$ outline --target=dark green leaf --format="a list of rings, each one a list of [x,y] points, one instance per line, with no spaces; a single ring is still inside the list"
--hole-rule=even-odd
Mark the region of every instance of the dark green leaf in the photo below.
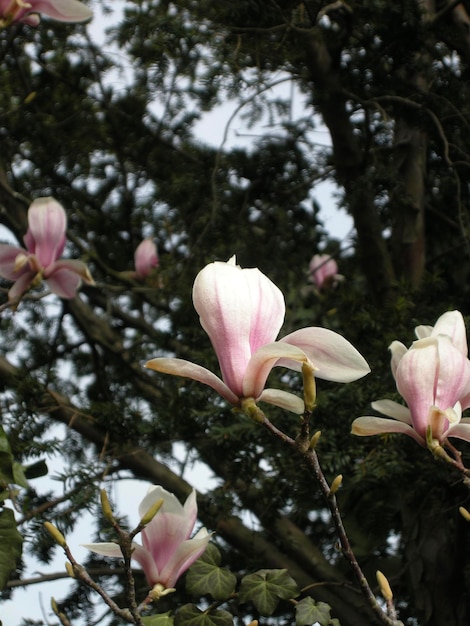
[[[173,626],[174,620],[169,611],[167,613],[149,616],[142,617],[142,621],[145,626]]]
[[[13,458],[10,452],[0,451],[0,482],[4,484],[14,483],[13,462]]]
[[[310,596],[300,601],[296,606],[296,626],[309,626],[318,622],[322,626],[328,626],[332,623],[330,613],[331,608],[328,604],[321,602],[316,603]]]
[[[3,428],[0,425],[0,452],[5,452],[10,454],[11,456],[11,450],[9,442]]]
[[[209,594],[216,600],[221,600],[226,599],[234,592],[237,580],[235,575],[227,569],[221,568],[214,564],[214,562],[205,562],[202,558],[195,562],[188,572],[186,580],[186,589],[193,595],[197,596]]]
[[[240,602],[246,602],[251,601],[262,615],[271,615],[276,608],[280,599],[290,599],[296,597],[299,593],[297,585],[285,569],[275,570],[270,570],[264,569],[244,577],[241,582],[240,593]]]
[[[19,462],[14,461],[12,466],[13,470],[13,483],[22,487],[27,488],[28,486],[27,480],[25,475],[23,466]]]
[[[193,604],[186,604],[178,611],[175,617],[175,626],[233,626],[233,619],[230,613],[219,609],[208,611],[201,611],[198,607]]]
[[[17,529],[13,511],[5,508],[0,513],[0,589],[4,589],[11,573],[15,568],[17,560],[21,555],[21,551],[23,538]]]

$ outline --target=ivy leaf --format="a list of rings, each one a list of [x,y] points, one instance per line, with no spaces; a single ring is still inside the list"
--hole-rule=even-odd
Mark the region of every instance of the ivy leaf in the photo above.
[[[21,551],[23,538],[17,529],[13,511],[5,507],[0,513],[0,544],[1,548],[0,553],[0,589],[4,589],[11,573],[15,569],[17,560],[21,555]]]
[[[146,616],[141,618],[144,626],[173,626],[174,620],[170,613],[170,612],[160,614],[151,616]]]
[[[241,582],[239,596],[240,602],[246,602],[251,601],[262,615],[271,615],[277,607],[280,599],[290,599],[298,596],[299,592],[297,585],[285,569],[273,570],[264,569],[244,577]]]
[[[218,609],[209,611],[201,611],[195,604],[186,604],[180,608],[175,617],[175,626],[233,626],[233,619],[231,614],[226,611]]]
[[[330,626],[332,623],[330,612],[331,608],[328,604],[321,602],[316,603],[311,597],[306,597],[296,604],[296,626],[309,626],[318,622],[322,626]]]
[[[215,566],[220,566],[221,560],[221,554],[219,550],[213,543],[209,543],[206,548],[204,552],[199,558],[197,562],[200,561],[211,564]]]
[[[13,466],[13,458],[10,452],[2,450],[0,450],[0,483],[6,485],[14,483]],[[0,440],[1,443],[1,437]]]
[[[12,466],[13,472],[14,484],[18,485],[22,487],[27,488],[28,484],[24,471],[24,467],[18,462],[14,461]]]
[[[223,600],[228,598],[235,590],[237,580],[235,575],[227,569],[219,567],[220,559],[220,553],[215,546],[209,544],[208,548],[204,554],[194,563],[188,571],[186,579],[186,590],[193,595],[198,596],[209,594],[216,600]]]

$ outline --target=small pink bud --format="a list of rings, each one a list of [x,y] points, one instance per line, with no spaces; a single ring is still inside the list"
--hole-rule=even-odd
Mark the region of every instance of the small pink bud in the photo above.
[[[310,262],[309,269],[309,280],[314,283],[318,290],[326,289],[331,286],[335,286],[339,281],[343,280],[344,277],[338,274],[338,267],[336,261],[330,256],[326,254],[322,255],[314,255]]]
[[[156,246],[152,239],[146,237],[139,245],[135,251],[134,257],[134,261],[137,279],[143,280],[150,274],[152,270],[159,266],[159,262],[158,255]]]

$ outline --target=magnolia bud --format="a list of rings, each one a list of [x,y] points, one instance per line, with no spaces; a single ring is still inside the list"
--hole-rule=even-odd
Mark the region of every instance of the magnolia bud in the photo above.
[[[140,526],[145,526],[150,523],[150,522],[155,516],[158,512],[162,506],[164,502],[164,498],[160,498],[162,499],[157,500],[143,516],[140,521]]]
[[[101,488],[100,493],[100,497],[102,510],[105,517],[111,524],[114,524],[115,522],[108,496],[105,490]]]
[[[52,596],[51,598],[51,608],[52,610],[55,615],[59,615],[59,611],[60,612],[57,604],[54,598]]]
[[[388,580],[385,576],[381,571],[377,570],[376,575],[377,581],[379,585],[380,589],[382,595],[386,601],[391,601],[393,597],[393,594]]]
[[[330,487],[330,490],[329,495],[331,496],[335,494],[341,486],[343,479],[342,475],[340,473],[333,481]]]
[[[312,412],[316,404],[316,383],[314,373],[315,369],[311,363],[308,361],[302,364],[303,385],[304,391],[304,398],[305,408],[307,412]]]
[[[310,441],[310,445],[309,446],[311,450],[315,449],[317,444],[319,440],[321,435],[321,431],[316,431],[312,437]]]
[[[55,540],[57,544],[63,548],[66,546],[66,542],[65,538],[61,532],[52,524],[49,522],[44,522],[44,526],[53,539]]]
[[[75,578],[75,574],[73,568],[73,567],[70,562],[67,561],[65,564],[65,568],[68,574],[71,578]]]
[[[465,508],[461,506],[460,508],[459,506],[459,511],[463,518],[468,522],[470,522],[470,512]]]

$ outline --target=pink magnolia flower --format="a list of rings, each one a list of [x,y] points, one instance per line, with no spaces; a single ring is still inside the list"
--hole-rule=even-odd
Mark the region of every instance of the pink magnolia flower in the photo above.
[[[41,13],[55,20],[65,22],[82,22],[91,18],[93,14],[91,10],[83,4],[77,0],[0,0],[0,26],[7,26],[13,22],[22,22],[33,26],[37,26],[40,20],[39,14]]]
[[[300,372],[303,363],[309,363],[313,365],[319,378],[340,382],[350,382],[363,376],[370,371],[366,361],[348,341],[338,334],[326,329],[313,327],[300,329],[276,341],[277,336],[284,320],[285,308],[284,298],[280,290],[263,274],[257,269],[240,269],[233,256],[228,263],[215,262],[206,266],[196,277],[193,288],[193,301],[202,326],[208,335],[218,358],[222,374],[222,379],[203,367],[185,360],[174,358],[157,358],[148,362],[145,366],[160,372],[187,377],[209,385],[231,404],[238,407],[245,398],[265,401],[300,414],[304,409],[302,400],[293,394],[274,389],[264,389],[269,372],[277,364]]]
[[[353,422],[352,429],[353,434],[364,436],[393,432],[403,433],[412,437],[423,446],[427,446],[427,433],[430,428],[431,439],[441,443],[448,437],[454,437],[470,441],[470,418],[461,418],[462,410],[470,406],[470,362],[467,357],[467,345],[465,327],[461,314],[457,311],[452,311],[441,316],[434,327],[426,326],[419,326],[414,330],[419,339],[408,349],[401,343],[395,340],[391,345],[391,366],[398,390],[409,408],[390,400],[383,400],[372,403],[372,408],[393,419],[368,416],[360,417]]]
[[[136,278],[143,280],[149,275],[154,268],[158,267],[159,262],[156,245],[152,239],[146,237],[135,250],[134,261],[136,272]]]
[[[85,264],[77,260],[60,260],[66,241],[66,215],[62,206],[51,197],[36,199],[30,206],[28,212],[28,229],[24,239],[26,249],[6,244],[0,244],[0,276],[15,282],[9,291],[9,300],[14,302],[19,300],[26,291],[43,279],[51,291],[62,298],[73,298],[82,280],[92,285],[93,280]]]
[[[159,499],[163,499],[163,504],[155,516],[147,525],[142,532],[143,546],[136,543],[132,544],[132,558],[140,564],[144,571],[148,582],[152,587],[159,584],[168,589],[173,588],[179,577],[204,553],[211,536],[205,528],[201,528],[192,539],[189,539],[197,518],[197,511],[196,494],[194,490],[188,497],[183,507],[175,496],[159,486],[151,486],[139,506],[139,515],[141,519]],[[88,549],[103,556],[123,558],[119,545],[111,543],[82,544]]]
[[[340,281],[344,279],[343,275],[338,274],[338,267],[336,262],[333,258],[326,254],[321,255],[314,255],[309,264],[309,279],[314,283],[318,290],[334,286]]]

